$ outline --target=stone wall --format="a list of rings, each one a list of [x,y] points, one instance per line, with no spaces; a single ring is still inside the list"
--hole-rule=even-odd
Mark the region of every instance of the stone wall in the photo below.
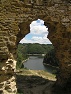
[[[0,77],[0,94],[3,92],[3,94],[16,94],[17,89],[16,88],[15,78],[16,64],[16,59],[17,57],[16,52],[17,46],[19,42],[23,37],[30,32],[29,26],[31,22],[38,19],[38,18],[43,20],[45,21],[45,25],[48,27],[49,31],[49,33],[48,38],[50,39],[54,46],[56,50],[56,56],[59,60],[60,64],[60,73],[58,77],[57,78],[57,85],[64,86],[68,81],[68,80],[71,76],[71,1],[69,0],[0,0]]]

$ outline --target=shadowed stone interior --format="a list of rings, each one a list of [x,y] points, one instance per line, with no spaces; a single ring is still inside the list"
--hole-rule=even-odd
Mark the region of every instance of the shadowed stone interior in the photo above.
[[[54,46],[56,50],[56,56],[59,60],[60,64],[59,63],[60,70],[59,74],[57,78],[56,84],[62,87],[66,85],[68,81],[71,77],[71,0],[0,0],[0,92],[4,94],[16,94],[17,90],[15,80],[16,62],[16,57],[17,59],[16,52],[17,46],[19,42],[25,35],[29,33],[30,29],[29,29],[30,27],[29,26],[31,22],[38,19],[38,18],[43,20],[45,21],[45,25],[47,26],[49,30],[49,34],[48,37]]]

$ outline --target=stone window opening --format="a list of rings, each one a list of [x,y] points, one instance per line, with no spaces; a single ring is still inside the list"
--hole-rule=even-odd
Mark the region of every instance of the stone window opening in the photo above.
[[[38,20],[31,22],[31,24],[30,24],[30,33],[29,34],[26,34],[26,37],[23,38],[19,43],[22,43],[23,44],[24,43],[28,44],[28,43],[34,44],[34,43],[43,44],[43,45],[46,44],[46,45],[52,44],[47,38],[47,35],[48,35],[48,28],[44,25],[44,21],[40,19],[38,19]],[[52,54],[51,52],[50,53],[49,52],[47,56],[50,57]],[[54,49],[54,47],[52,47],[51,49]],[[55,60],[52,60],[54,62],[54,61],[56,62]],[[30,54],[29,52],[28,54]],[[47,54],[47,51],[46,54]],[[31,37],[31,36],[33,36]],[[47,43],[47,42],[49,42]],[[38,51],[37,52],[38,53]],[[49,54],[51,54],[49,55]],[[41,28],[41,29],[40,29]],[[28,37],[29,37],[29,38]],[[49,49],[50,49],[50,48]]]
[[[27,78],[26,79],[28,79],[27,82],[26,83],[28,84],[32,84],[28,87],[33,87],[33,83],[34,82],[30,83],[32,82],[28,82],[29,80],[29,78],[33,81],[34,81],[35,78],[35,80],[36,82],[38,78],[39,79],[40,77],[40,81],[37,82],[40,83],[40,82],[43,77],[44,76],[41,76],[43,72],[45,75],[45,70],[49,69],[50,71],[50,67],[48,66],[47,68],[47,66],[42,64],[41,66],[43,66],[42,70],[41,68],[40,70],[40,65],[38,64],[39,65],[35,65],[35,63],[41,63],[39,62],[43,63],[43,58],[41,61],[41,57],[39,60],[35,55],[34,57],[30,56],[29,57],[27,60],[23,60],[26,62],[23,62],[23,64],[21,68],[26,70],[23,71],[26,71],[26,75],[28,70],[28,75],[30,70],[31,73],[34,73],[34,77],[33,78],[33,74],[32,77],[30,76]],[[23,38],[25,39],[23,39],[19,42],[22,43],[21,48],[22,49],[23,49],[22,46],[23,44],[24,46],[23,42],[26,43],[26,44],[27,45],[29,44],[27,43],[31,43],[30,40],[29,42],[30,39],[29,37],[29,41],[28,39],[27,41],[26,38],[27,36],[30,37],[31,37],[31,34],[30,33],[34,34],[33,33],[35,34],[36,32],[36,36],[37,35],[38,32],[40,35],[37,37],[37,36],[33,37],[32,39],[36,39],[36,38],[39,40],[37,41],[41,40],[42,43],[43,40],[41,37],[45,36],[43,35],[48,35],[48,31],[47,30],[49,29],[45,29],[46,25],[45,27],[43,26],[44,22],[43,20],[38,19],[36,23],[36,21],[31,22],[30,27],[30,31],[28,35],[27,33],[25,37]],[[18,90],[20,93],[19,89],[23,90],[21,88],[22,87],[18,87]],[[23,77],[25,76],[21,76],[22,80],[24,80],[25,78]],[[54,73],[57,71],[53,69],[52,68],[53,72]],[[50,62],[50,64],[53,60],[51,58],[51,61],[48,59]],[[26,94],[26,90],[25,88],[24,91],[21,92],[25,92],[25,94]],[[18,85],[18,84],[22,84],[23,83],[18,83],[17,81],[17,87]],[[32,61],[32,68],[30,67],[31,65],[31,63]],[[50,58],[51,53],[48,55]],[[41,27],[39,23],[41,22]],[[47,31],[42,31],[43,29]],[[17,80],[19,79],[17,75]],[[45,40],[47,37],[44,37]],[[37,66],[37,69],[34,67]],[[29,92],[28,88],[27,91],[28,92]],[[22,71],[21,71],[22,73],[24,72]],[[40,32],[42,33],[41,35]],[[43,42],[44,43],[46,41]],[[32,45],[33,43],[32,41],[32,43]],[[45,44],[41,44],[43,45]],[[26,48],[28,47],[26,46]],[[29,61],[30,61],[31,61],[30,63]],[[54,77],[53,79],[55,79]],[[27,65],[28,64],[30,65]],[[45,78],[44,79],[45,81]],[[41,90],[40,91],[41,93]]]
[[[16,69],[16,49],[19,42],[22,38],[30,32],[29,29],[29,25],[31,21],[38,18],[38,17],[45,20],[47,25],[48,24],[49,24],[48,29],[49,27],[49,33],[48,37],[52,42],[56,50],[56,56],[59,60],[59,64],[60,70],[59,74],[57,78],[56,86],[61,87],[65,89],[68,88],[67,85],[68,80],[71,79],[71,66],[68,66],[68,63],[71,62],[71,38],[70,34],[71,30],[71,16],[70,12],[71,8],[71,0],[47,0],[47,6],[45,5],[43,5],[43,2],[46,0],[40,0],[42,1],[42,6],[40,7],[39,5],[38,7],[36,6],[33,7],[33,11],[31,11],[31,4],[28,4],[28,1],[30,0],[0,0],[1,9],[0,20],[1,25],[0,28],[0,60],[1,64],[0,69],[0,74],[2,74],[2,76],[0,78],[0,94],[2,89],[3,92],[5,92],[4,94],[6,94],[6,90],[9,94],[10,92],[14,93],[14,86],[15,86],[16,88],[16,83],[14,84],[11,82],[15,82],[15,73],[14,73]],[[7,73],[11,73],[12,75],[13,76],[8,76]],[[8,85],[11,88],[5,88]],[[13,61],[11,65],[9,61]],[[9,66],[6,65],[10,65],[11,67],[10,69]],[[8,84],[7,81],[9,81],[10,84]],[[19,30],[19,25],[21,25],[20,28]],[[15,69],[14,70],[14,71],[11,70]],[[44,92],[43,92],[44,94],[46,93]],[[15,85],[13,86],[10,85]],[[67,33],[69,32],[69,34]],[[66,65],[65,63],[66,61]],[[7,85],[5,84],[7,83]],[[40,94],[42,94],[41,92]],[[67,35],[68,34],[68,37]]]

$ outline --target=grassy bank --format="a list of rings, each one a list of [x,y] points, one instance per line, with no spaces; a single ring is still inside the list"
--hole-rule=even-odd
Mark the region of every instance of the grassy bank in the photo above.
[[[32,75],[39,76],[44,78],[47,79],[51,80],[56,81],[56,77],[55,79],[56,75],[54,74],[52,74],[46,71],[42,70],[34,70],[24,69],[25,68],[18,70],[17,74],[20,75],[29,75],[27,76]]]
[[[45,92],[48,91],[48,94],[50,94],[48,90],[51,90],[51,87],[55,82],[56,81],[55,75],[54,74],[51,74],[47,72],[42,70],[28,70],[28,69],[20,69],[20,70],[17,70],[16,77],[17,77],[17,88],[18,88],[18,93],[17,94],[47,94]],[[48,85],[48,90],[46,89]]]

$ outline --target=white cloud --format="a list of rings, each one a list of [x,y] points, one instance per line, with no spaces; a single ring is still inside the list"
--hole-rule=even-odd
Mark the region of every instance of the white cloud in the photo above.
[[[51,44],[50,40],[46,37],[45,38],[46,34],[45,36],[41,37],[34,36],[29,40],[25,38],[24,38],[19,42],[22,43],[34,43],[47,44]]]
[[[29,39],[24,38],[19,42],[22,43],[34,43],[47,44],[51,44],[50,40],[48,39],[46,33],[45,35],[41,37],[37,36],[35,36],[31,37],[30,41]]]
[[[48,28],[46,28],[45,24],[44,26],[44,22],[45,21],[41,20],[38,19],[37,21],[33,21],[30,25],[30,32],[33,34],[37,34],[48,33]]]
[[[40,40],[42,40],[42,37],[33,36],[31,39],[35,41]]]
[[[50,40],[47,38],[47,35],[45,35],[42,37],[33,36],[31,39],[34,43],[47,44],[51,44]]]
[[[19,42],[22,43],[33,43],[33,41],[31,40],[29,40],[25,38],[24,38]]]
[[[38,25],[40,26],[31,26],[30,28],[30,32],[33,34],[42,34],[47,33],[48,35],[48,31],[47,30],[49,29],[44,26]]]
[[[43,37],[44,41],[45,40],[49,39],[47,37],[47,35],[46,33]]]
[[[30,26],[33,26],[44,25],[44,21],[39,19],[36,21],[31,22]]]
[[[30,24],[30,37],[28,36],[29,34],[27,35],[28,37],[26,37],[21,40],[20,43],[40,43],[40,44],[51,44],[50,40],[47,38],[47,35],[48,35],[48,28],[46,28],[46,26],[44,25],[44,21],[39,19],[37,21],[34,21]],[[33,34],[31,35],[31,34]],[[33,36],[32,36],[33,35]]]

